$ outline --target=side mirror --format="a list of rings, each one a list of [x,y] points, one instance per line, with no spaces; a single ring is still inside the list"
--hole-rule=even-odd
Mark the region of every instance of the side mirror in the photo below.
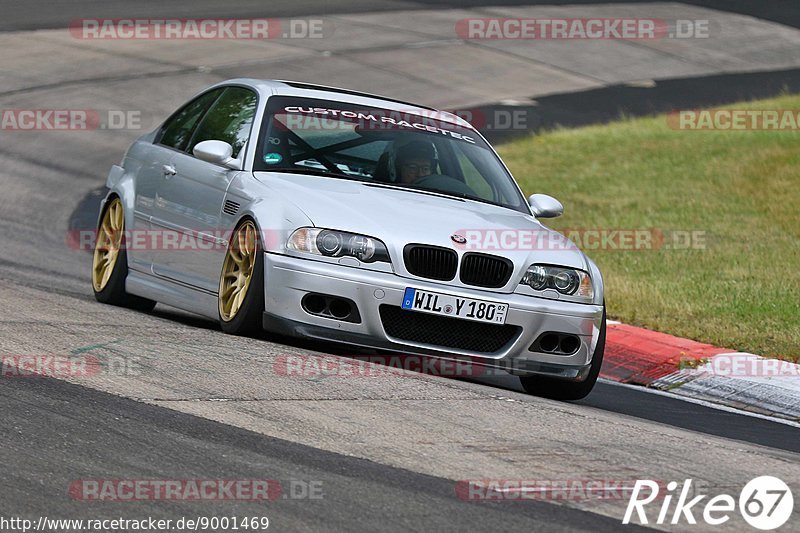
[[[528,199],[529,204],[531,207],[534,215],[538,218],[554,218],[562,215],[564,210],[563,205],[556,199],[548,195],[542,194],[533,194]]]
[[[209,140],[198,143],[193,149],[193,153],[195,157],[204,161],[234,169],[240,170],[238,160],[232,158],[232,146],[226,142],[217,140]]]

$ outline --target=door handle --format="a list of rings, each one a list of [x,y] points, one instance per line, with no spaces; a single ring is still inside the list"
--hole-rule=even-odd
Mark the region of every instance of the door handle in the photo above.
[[[177,172],[174,166],[165,164],[162,167],[163,174],[168,178],[175,175]]]

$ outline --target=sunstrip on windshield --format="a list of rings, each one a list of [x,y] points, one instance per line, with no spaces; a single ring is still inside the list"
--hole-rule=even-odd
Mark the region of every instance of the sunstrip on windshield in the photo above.
[[[349,123],[356,122],[358,127],[368,130],[385,130],[394,127],[406,128],[435,133],[465,141],[472,144],[477,143],[473,137],[442,127],[441,122],[428,117],[398,112],[386,111],[388,116],[383,115],[375,110],[368,112],[315,107],[287,106],[282,110],[286,113],[301,115],[305,118],[298,122],[291,120],[291,124],[287,124],[299,129],[336,129],[338,123],[344,119]]]

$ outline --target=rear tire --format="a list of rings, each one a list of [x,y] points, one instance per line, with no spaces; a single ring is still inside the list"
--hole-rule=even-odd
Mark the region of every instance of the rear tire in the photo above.
[[[92,268],[92,282],[94,295],[97,301],[102,303],[119,306],[141,311],[150,311],[156,306],[155,301],[126,293],[125,288],[125,283],[128,273],[128,268],[124,230],[124,214],[122,202],[118,197],[113,197],[105,206],[98,226]]]
[[[603,310],[602,323],[598,340],[593,356],[589,374],[583,382],[574,382],[538,375],[520,377],[521,384],[526,392],[533,395],[564,401],[571,401],[583,399],[592,391],[598,378],[602,364],[604,353],[606,333],[606,312],[604,306]]]

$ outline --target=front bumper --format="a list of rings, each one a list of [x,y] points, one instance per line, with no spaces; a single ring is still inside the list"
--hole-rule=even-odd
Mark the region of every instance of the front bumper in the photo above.
[[[451,286],[422,279],[401,277],[395,274],[276,254],[265,253],[265,298],[264,329],[279,334],[346,343],[370,348],[433,356],[454,360],[468,360],[473,364],[501,368],[515,375],[543,374],[574,381],[582,381],[588,374],[599,335],[603,312],[602,305],[590,305]],[[521,328],[517,336],[499,351],[487,354],[394,338],[386,334],[379,310],[380,304],[400,307],[406,287],[455,295],[461,297],[500,302],[509,304],[506,323]],[[357,305],[361,320],[359,324],[308,314],[300,302],[307,293],[318,293],[352,300]],[[580,348],[572,356],[530,351],[529,347],[543,332],[555,332],[576,335],[580,340]]]

